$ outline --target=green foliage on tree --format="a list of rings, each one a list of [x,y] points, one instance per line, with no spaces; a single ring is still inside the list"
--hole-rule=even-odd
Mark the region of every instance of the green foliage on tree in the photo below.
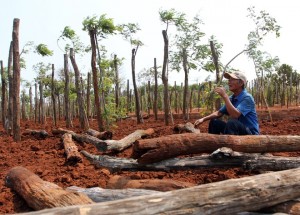
[[[49,49],[48,49],[47,45],[43,44],[38,44],[40,45],[36,46],[36,53],[37,53],[42,56],[51,56],[53,55],[53,51],[52,51]]]

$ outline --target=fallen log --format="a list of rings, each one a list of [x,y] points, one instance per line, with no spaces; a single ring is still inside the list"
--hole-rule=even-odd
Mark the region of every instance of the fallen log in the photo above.
[[[65,149],[67,163],[73,165],[79,162],[82,162],[82,157],[78,150],[77,146],[75,144],[72,139],[72,134],[68,133],[67,133],[63,135],[62,138],[64,146],[64,151]]]
[[[200,133],[200,129],[196,129],[192,123],[189,122],[185,124],[177,124],[176,127],[175,125],[173,129],[174,133],[178,134],[181,133],[187,133],[185,132],[192,133]]]
[[[21,134],[25,136],[31,135],[35,136],[35,137],[44,139],[48,137],[50,135],[44,130],[35,130],[27,129]]]
[[[298,198],[300,195],[300,168],[295,169],[262,174],[236,179],[232,179],[219,182],[211,183],[183,189],[155,194],[130,198],[122,200],[112,201],[87,205],[76,206],[55,208],[32,213],[30,215],[39,214],[44,214],[53,215],[58,213],[63,214],[70,214],[72,213],[90,215],[99,214],[99,210],[103,214],[159,214],[157,213],[169,214],[234,214],[246,211],[255,211],[284,202]]]
[[[6,177],[6,186],[7,186],[14,190],[26,201],[29,206],[35,210],[41,210],[47,208],[60,207],[74,205],[80,205],[93,203],[94,202],[85,195],[85,194],[68,191],[63,189],[57,185],[43,180],[39,177],[30,171],[25,168],[19,166],[11,169],[8,173]]]
[[[128,198],[136,196],[148,195],[162,193],[159,191],[143,189],[130,189],[132,188],[124,189],[104,189],[99,187],[87,188],[81,188],[76,186],[72,186],[67,188],[67,190],[83,193],[86,195],[95,202],[104,202],[122,199]]]
[[[251,153],[279,152],[300,151],[300,136],[293,136],[287,135],[287,136],[257,135],[247,135],[243,136],[231,135],[218,135],[203,133],[199,134],[191,133],[185,133],[183,134],[175,134],[157,138],[139,140],[134,143],[133,148],[133,153],[132,157],[138,159],[138,162],[144,164],[157,162],[165,159],[183,155],[201,153],[210,153],[221,147],[227,147],[232,149],[235,151]]]
[[[96,130],[89,128],[86,132],[86,133],[99,139],[104,140],[112,139],[112,135],[113,135],[111,131],[108,131],[100,132]]]
[[[107,144],[107,150],[118,151],[118,152],[122,151],[127,148],[131,146],[135,141],[146,137],[151,135],[154,133],[154,129],[150,128],[149,129],[143,130],[137,130],[120,140],[107,140],[103,141]]]
[[[86,195],[96,203],[103,202],[111,201],[115,200],[124,199],[137,196],[156,194],[163,193],[160,191],[141,189],[105,189],[98,187],[87,188],[83,188],[75,186],[72,186],[65,189],[68,190],[83,193]],[[300,200],[294,200],[286,202],[260,210],[261,213],[257,212],[244,212],[238,213],[239,215],[254,214],[258,215],[264,213],[262,214],[269,213],[267,214],[280,212],[281,215],[285,214],[296,215],[300,214]]]
[[[97,149],[97,150],[102,151],[106,151],[107,149],[107,143],[102,140],[99,139],[90,135],[86,134],[78,134],[72,131],[60,128],[52,130],[53,135],[54,134],[63,134],[67,133],[71,134],[73,139],[81,143],[90,143],[94,145]]]
[[[98,168],[105,168],[112,172],[121,171],[145,171],[143,170],[151,171],[159,171],[182,170],[195,169],[208,168],[212,168],[219,167],[217,168],[239,167],[243,167],[245,160],[249,159],[249,156],[234,155],[228,156],[223,156],[220,158],[221,155],[217,158],[207,155],[196,156],[183,158],[172,158],[161,161],[156,163],[146,164],[142,164],[138,163],[136,159],[128,158],[119,158],[106,155],[94,155],[82,150],[81,153],[93,164]]]
[[[144,189],[160,191],[168,191],[186,188],[195,186],[195,184],[191,183],[178,181],[169,179],[138,179],[140,180],[134,179],[129,178],[131,177],[119,176],[118,175],[111,177],[108,181],[106,187],[108,189],[126,189],[130,188],[137,189]]]
[[[124,171],[159,171],[182,170],[209,168],[228,168],[239,167],[245,170],[270,171],[277,171],[291,169],[300,167],[300,158],[296,157],[288,157],[274,156],[251,153],[240,153],[225,147],[220,148],[222,149],[218,149],[210,155],[204,155],[182,158],[170,158],[156,163],[144,164],[138,163],[136,159],[128,158],[120,158],[104,155],[94,155],[82,150],[81,153],[93,164],[98,168],[104,168],[108,169],[112,172],[123,170]]]

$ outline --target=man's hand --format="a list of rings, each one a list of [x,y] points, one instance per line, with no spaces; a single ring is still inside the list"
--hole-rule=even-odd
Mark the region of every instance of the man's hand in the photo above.
[[[223,87],[217,87],[213,90],[223,98],[224,98],[229,95],[226,94],[226,89]]]
[[[197,127],[203,123],[204,121],[204,119],[202,118],[197,120],[196,120],[194,124],[195,127]]]

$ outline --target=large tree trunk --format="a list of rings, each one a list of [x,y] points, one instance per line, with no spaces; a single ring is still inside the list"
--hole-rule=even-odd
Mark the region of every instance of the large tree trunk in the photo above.
[[[19,26],[20,20],[15,18],[13,22],[13,31],[12,35],[13,41],[13,138],[15,142],[21,141],[20,120],[20,63],[19,42]]]
[[[114,55],[114,61],[115,77],[115,99],[116,107],[116,111],[118,111],[120,101],[119,103],[119,77],[118,64],[117,55]]]
[[[184,120],[188,120],[189,119],[188,108],[188,86],[189,88],[188,82],[189,84],[188,80],[189,72],[188,68],[187,55],[186,49],[183,49],[183,60],[184,78],[184,85],[183,102],[183,118]]]
[[[14,190],[21,196],[22,196],[29,206],[35,210],[39,210],[47,208],[59,207],[63,207],[73,205],[77,205],[90,204],[94,202],[85,195],[85,194],[68,191],[65,190],[55,184],[45,181],[30,171],[22,167],[18,166],[11,169],[8,173],[6,177],[6,185]]]
[[[135,110],[138,124],[143,123],[142,115],[141,112],[140,95],[139,95],[137,86],[136,82],[135,65],[135,58],[137,50],[136,49],[132,49],[131,65],[132,71],[132,77],[134,90],[135,100]]]
[[[57,126],[57,122],[56,107],[55,92],[54,76],[54,64],[52,64],[52,72],[51,87],[51,95],[52,99],[53,113],[54,125]]]
[[[7,70],[9,85],[9,90],[8,95],[9,93],[8,104],[8,113],[6,123],[7,123],[5,126],[8,134],[11,135],[12,135],[12,131],[13,113],[13,75],[11,67],[12,67],[13,55],[13,42],[11,42],[10,45],[9,53]]]
[[[87,108],[87,118],[89,119],[91,118],[90,105],[91,104],[90,97],[90,92],[91,78],[91,74],[92,73],[88,72],[87,81],[87,94],[86,98]]]
[[[74,53],[72,47],[70,50],[70,59],[74,69],[75,75],[75,83],[77,95],[77,99],[79,110],[79,118],[81,129],[87,130],[89,129],[89,125],[86,114],[85,110],[83,97],[82,95],[82,91],[80,85],[80,73],[74,57]]]
[[[180,155],[194,154],[199,153],[210,153],[221,147],[228,147],[235,151],[253,153],[276,152],[300,151],[300,136],[286,136],[256,135],[247,135],[243,136],[231,135],[218,135],[203,133],[198,134],[194,133],[186,133],[184,134],[178,134],[170,135],[158,138],[147,139],[136,141],[133,148],[134,152],[134,158],[137,158],[139,163],[144,163],[142,164],[158,162],[162,160]]]
[[[64,95],[65,109],[65,113],[66,127],[68,128],[72,127],[71,121],[70,110],[69,92],[70,90],[69,72],[68,63],[68,58],[67,54],[64,54],[64,68],[65,82]]]
[[[90,38],[92,51],[91,64],[93,76],[93,83],[94,93],[95,107],[97,116],[98,128],[99,131],[103,131],[104,130],[103,123],[102,114],[101,110],[99,93],[98,76],[96,64],[96,41],[95,43],[96,32],[92,30],[90,31],[89,32]]]
[[[154,77],[155,75],[154,79],[155,77],[154,93],[154,97],[153,108],[155,120],[158,120],[158,103],[157,105],[158,101],[158,80],[157,76],[158,74],[157,69],[156,58],[154,58],[154,73],[155,71]]]
[[[5,129],[5,123],[7,116],[7,102],[6,97],[7,99],[6,92],[6,86],[7,84],[5,79],[6,75],[4,73],[3,61],[0,61],[1,76],[2,88],[2,98],[1,102],[2,116],[2,124]]]
[[[130,188],[135,189],[146,189],[160,191],[168,191],[186,188],[195,186],[195,184],[186,182],[182,182],[169,179],[145,179],[135,180],[125,176],[120,176],[116,175],[116,176],[111,177],[107,183],[107,184],[106,188],[111,189],[126,189]]]
[[[43,90],[43,83],[41,79],[39,82],[40,98],[39,108],[40,112],[39,113],[40,122],[43,126],[45,123],[45,110],[44,105]]]
[[[165,111],[164,115],[165,125],[168,126],[169,124],[169,116],[170,112],[169,107],[168,82],[168,73],[167,69],[168,59],[168,54],[169,42],[167,32],[168,31],[164,30],[162,31],[164,42],[164,55],[162,73],[162,80],[164,87],[164,113]]]
[[[254,176],[227,180],[219,182],[206,184],[184,189],[149,195],[131,198],[122,200],[106,202],[89,205],[58,208],[42,211],[36,214],[74,213],[83,210],[85,215],[91,215],[98,214],[100,210],[105,214],[194,214],[235,214],[246,211],[255,211],[284,202],[298,198],[300,195],[300,168],[290,170],[263,174]]]

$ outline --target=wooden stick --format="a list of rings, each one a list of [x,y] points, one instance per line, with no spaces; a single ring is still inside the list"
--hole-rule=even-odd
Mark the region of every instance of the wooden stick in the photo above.
[[[29,206],[35,210],[39,210],[47,208],[60,207],[74,205],[80,205],[93,203],[94,202],[85,195],[81,193],[76,193],[68,191],[63,189],[57,185],[43,180],[39,177],[30,171],[22,167],[18,166],[11,169],[8,173],[6,177],[6,185],[16,191],[26,201]]]

